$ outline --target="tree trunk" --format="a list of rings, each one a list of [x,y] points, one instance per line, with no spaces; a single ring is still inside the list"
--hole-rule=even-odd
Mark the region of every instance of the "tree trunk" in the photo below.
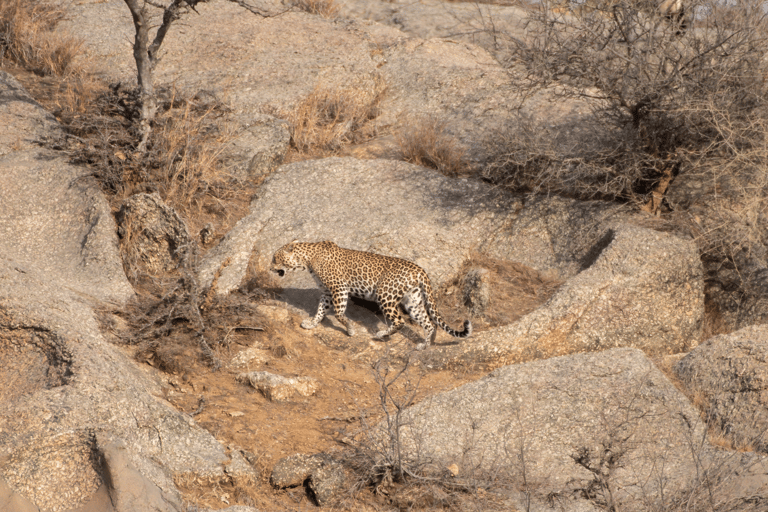
[[[134,56],[137,66],[137,77],[140,95],[141,111],[141,116],[139,128],[140,140],[137,150],[145,153],[151,130],[151,124],[154,119],[156,111],[156,100],[153,82],[153,64],[148,49],[149,34],[150,26],[146,3],[141,0],[124,0],[131,12],[135,28]]]

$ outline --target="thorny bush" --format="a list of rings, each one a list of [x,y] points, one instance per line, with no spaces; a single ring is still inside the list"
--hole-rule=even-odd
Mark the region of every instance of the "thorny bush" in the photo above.
[[[768,113],[766,100],[768,63],[763,57],[768,50],[768,19],[763,3],[756,0],[708,0],[687,5],[688,29],[677,20],[671,20],[650,6],[646,0],[607,0],[599,2],[558,6],[546,0],[533,10],[528,21],[526,41],[515,39],[508,44],[508,64],[525,74],[520,84],[524,94],[547,88],[563,98],[578,98],[592,107],[589,115],[568,126],[544,133],[536,129],[522,130],[499,155],[486,174],[494,181],[539,191],[543,190],[583,197],[648,201],[653,190],[663,195],[670,180],[679,174],[714,166],[764,145]],[[577,134],[570,144],[559,144],[566,130]]]

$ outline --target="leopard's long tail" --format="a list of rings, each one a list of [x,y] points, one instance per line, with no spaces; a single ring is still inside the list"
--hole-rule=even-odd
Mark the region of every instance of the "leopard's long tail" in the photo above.
[[[467,338],[471,336],[472,332],[472,325],[470,320],[465,320],[463,326],[463,330],[459,331],[448,326],[441,316],[437,309],[436,303],[434,299],[432,287],[428,277],[425,276],[419,283],[425,304],[425,308],[428,314],[434,323],[450,335],[457,338]]]

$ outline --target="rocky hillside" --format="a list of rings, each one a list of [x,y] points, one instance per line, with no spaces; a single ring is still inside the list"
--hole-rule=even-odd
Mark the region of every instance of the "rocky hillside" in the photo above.
[[[290,510],[318,507],[346,510],[761,510],[768,507],[768,472],[762,380],[768,370],[765,297],[758,292],[766,275],[763,213],[746,219],[731,201],[733,232],[748,233],[753,245],[730,248],[739,267],[713,266],[712,252],[678,210],[646,212],[631,201],[531,193],[489,178],[498,143],[525,120],[544,131],[560,126],[558,145],[570,147],[592,112],[586,99],[563,101],[554,88],[520,96],[520,68],[504,59],[511,42],[527,39],[528,7],[488,4],[354,0],[296,3],[215,0],[197,3],[170,27],[153,78],[161,100],[149,153],[136,152],[136,70],[131,46],[135,33],[130,11],[123,0],[66,1],[48,30],[53,36],[78,38],[70,75],[41,76],[19,59],[0,60],[0,337],[0,510],[31,512]],[[417,351],[423,333],[414,322],[386,341],[372,340],[384,321],[374,302],[353,300],[347,312],[358,331],[352,338],[331,314],[310,332],[299,325],[317,309],[320,292],[308,272],[295,272],[280,280],[268,271],[274,251],[291,241],[334,240],[339,246],[409,259],[428,271],[442,312],[454,328],[470,317],[476,332],[460,342],[441,331],[434,346]],[[722,220],[722,203],[708,202],[709,183],[686,176],[670,183],[667,195],[704,232]],[[307,108],[334,103],[337,134],[321,147],[319,122],[310,131]],[[412,158],[406,149],[426,131],[438,153]],[[362,118],[344,118],[339,102],[365,102]],[[176,133],[187,145],[160,144]],[[177,171],[196,155],[201,166]]]

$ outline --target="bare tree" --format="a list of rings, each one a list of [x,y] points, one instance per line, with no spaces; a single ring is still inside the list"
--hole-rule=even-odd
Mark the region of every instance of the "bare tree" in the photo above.
[[[593,107],[588,137],[565,155],[550,148],[537,155],[535,147],[522,158],[520,151],[496,170],[501,173],[526,173],[535,186],[546,183],[550,190],[581,196],[596,196],[650,201],[649,209],[654,209],[670,181],[677,175],[716,157],[728,158],[747,148],[764,144],[764,120],[768,120],[765,53],[768,49],[768,20],[761,0],[707,0],[685,3],[687,31],[679,11],[671,13],[648,7],[648,0],[608,0],[585,4],[554,5],[545,0],[529,16],[526,41],[514,40],[510,46],[510,62],[526,74],[521,86],[528,91],[549,88],[563,96],[585,100]]]
[[[207,2],[209,0],[173,0],[167,5],[154,0],[124,0],[132,15],[135,31],[133,54],[136,62],[141,111],[140,118],[140,141],[137,148],[141,153],[146,150],[157,108],[157,102],[154,84],[154,71],[159,59],[161,46],[173,23],[191,10],[195,12],[198,4]],[[228,0],[239,5],[250,12],[261,17],[271,17],[286,12],[270,13],[253,6],[242,0]],[[151,23],[161,14],[161,21],[150,44],[150,34],[153,28]]]

